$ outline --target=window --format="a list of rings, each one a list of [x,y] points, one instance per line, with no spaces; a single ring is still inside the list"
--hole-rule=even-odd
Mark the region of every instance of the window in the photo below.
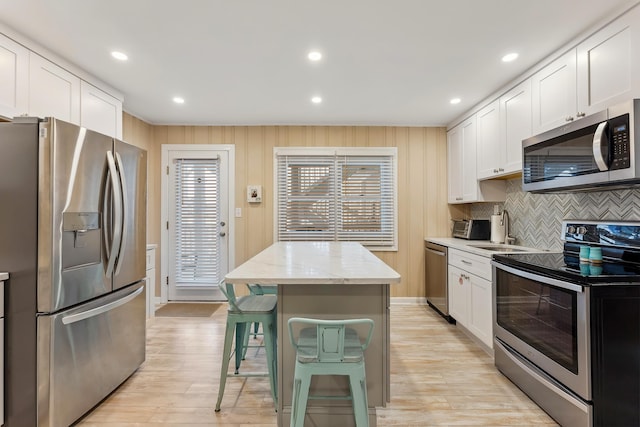
[[[397,250],[396,197],[396,148],[275,148],[276,226],[277,241],[354,241],[376,250]]]
[[[175,278],[176,286],[210,286],[219,282],[221,274],[220,255],[221,248],[220,241],[217,237],[220,218],[220,177],[219,159],[175,159],[175,225],[174,229],[175,237]]]

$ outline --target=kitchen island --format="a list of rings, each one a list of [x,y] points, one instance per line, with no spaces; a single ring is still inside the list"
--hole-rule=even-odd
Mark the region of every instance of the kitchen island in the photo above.
[[[289,426],[295,359],[295,353],[288,339],[287,321],[292,317],[306,317],[327,319],[370,318],[374,320],[375,328],[371,343],[365,354],[370,426],[376,427],[376,407],[384,407],[390,400],[390,327],[389,320],[390,284],[400,282],[400,275],[360,244],[348,242],[278,242],[258,254],[225,276],[226,283],[247,284],[278,285],[278,333],[277,360],[278,426]],[[316,426],[355,426],[350,400],[309,400],[307,411],[307,421]],[[314,378],[310,394],[348,394],[348,382],[343,377]]]

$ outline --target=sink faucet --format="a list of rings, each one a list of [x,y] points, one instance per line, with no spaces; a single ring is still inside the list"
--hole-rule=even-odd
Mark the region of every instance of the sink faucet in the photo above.
[[[500,225],[504,227],[505,235],[505,243],[507,244],[511,244],[515,243],[515,238],[510,237],[509,222],[509,215],[506,209],[503,209],[502,214],[501,223]]]

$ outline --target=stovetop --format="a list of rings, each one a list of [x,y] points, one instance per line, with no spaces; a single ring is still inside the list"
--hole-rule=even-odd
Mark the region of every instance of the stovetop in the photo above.
[[[637,282],[640,286],[640,268],[637,264],[605,259],[600,265],[587,262],[580,263],[578,254],[566,253],[527,253],[525,254],[497,254],[492,257],[497,261],[510,266],[544,275],[562,280],[568,280],[575,283],[581,283],[587,285],[624,282]]]
[[[563,222],[562,240],[564,240],[564,251],[560,253],[538,253],[496,254],[493,258],[500,263],[531,272],[558,279],[586,285],[599,285],[611,283],[636,283],[640,286],[640,223],[622,222],[604,222],[572,220]],[[601,247],[603,259],[601,263],[582,262],[579,257],[580,246]]]

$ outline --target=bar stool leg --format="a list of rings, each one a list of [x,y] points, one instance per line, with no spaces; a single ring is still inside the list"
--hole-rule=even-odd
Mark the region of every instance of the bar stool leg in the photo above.
[[[359,372],[349,374],[349,378],[352,398],[352,402],[356,425],[358,427],[369,427],[368,416],[368,406],[366,390],[366,381],[364,369],[364,365],[361,369],[358,370]]]
[[[227,320],[225,335],[224,346],[222,357],[222,363],[218,396],[217,402],[215,408],[215,412],[220,412],[220,406],[222,401],[226,383],[227,375],[233,340],[233,334],[235,327],[235,323],[231,322]]]
[[[277,375],[277,339],[275,331],[275,315],[267,317],[269,318],[262,322],[264,343],[266,352],[271,392],[274,403],[277,411],[277,387],[276,383]]]
[[[294,389],[292,399],[292,403],[290,427],[304,427],[305,417],[311,379],[311,374],[308,372],[302,372],[304,369],[299,370],[297,364],[294,375]]]
[[[246,347],[244,344],[245,336],[245,332],[247,329],[249,324],[242,322],[237,322],[235,329],[235,341],[236,345],[235,354],[235,374],[238,374],[240,366],[246,352]]]

